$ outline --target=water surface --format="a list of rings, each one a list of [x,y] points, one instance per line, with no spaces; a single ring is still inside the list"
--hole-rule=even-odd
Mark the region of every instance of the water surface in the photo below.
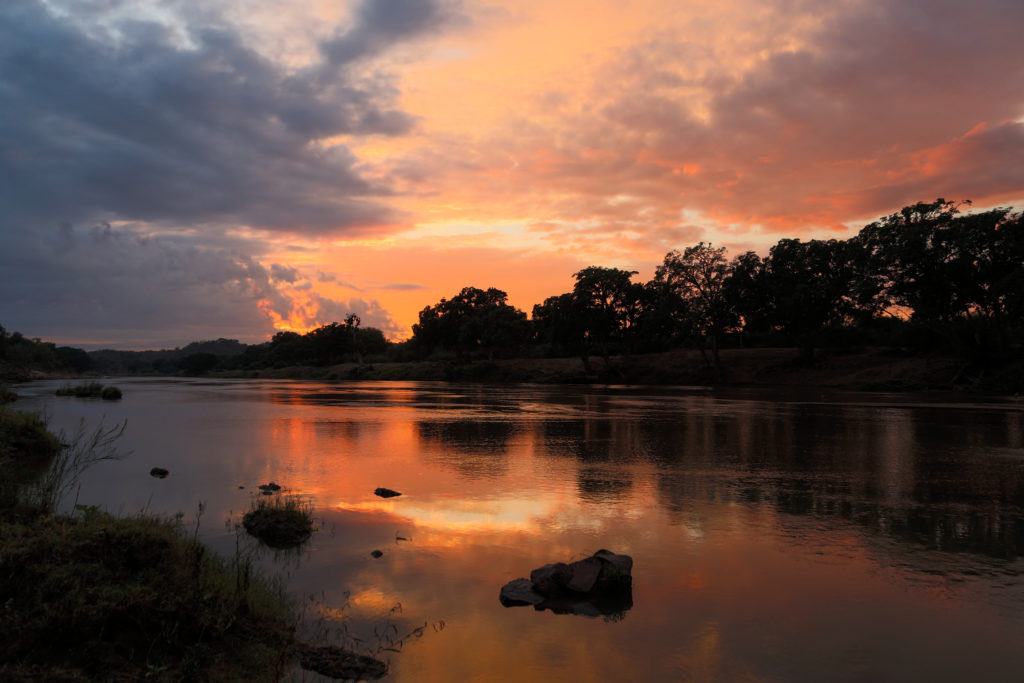
[[[183,513],[186,524],[227,557],[237,549],[231,526],[249,506],[257,485],[272,480],[313,499],[321,528],[300,554],[281,557],[267,551],[260,556],[323,620],[316,628],[341,624],[372,648],[384,624],[392,635],[426,625],[422,638],[407,640],[400,653],[388,653],[393,681],[643,680],[656,681],[1019,681],[1024,670],[1024,406],[1012,400],[936,401],[911,396],[617,387],[465,386],[434,383],[154,380],[117,379],[125,398],[117,403],[54,397],[55,381],[24,385],[20,407],[44,410],[58,428],[128,422],[119,448],[133,453],[122,461],[99,464],[82,478],[76,501],[117,512]],[[579,560],[602,547],[634,557],[632,607],[595,618],[500,606],[500,586],[547,562]],[[379,499],[372,491],[382,486],[404,492],[399,498]],[[154,465],[171,470],[164,481],[147,475]]]

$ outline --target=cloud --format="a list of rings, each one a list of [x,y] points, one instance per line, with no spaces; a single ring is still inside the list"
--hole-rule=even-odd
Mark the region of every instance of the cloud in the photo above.
[[[294,263],[260,261],[275,233],[306,244],[282,249],[309,254],[316,239],[373,235],[392,230],[408,218],[389,204],[394,192],[387,178],[369,173],[344,140],[408,135],[416,118],[398,108],[394,77],[374,63],[404,42],[437,31],[456,18],[458,6],[424,0],[410,16],[405,3],[361,3],[346,30],[315,34],[310,58],[299,58],[284,45],[267,50],[265,29],[242,21],[250,10],[269,11],[259,3],[223,3],[215,7],[187,2],[12,0],[0,4],[0,272],[6,284],[0,311],[5,327],[70,340],[120,340],[135,346],[180,344],[216,334],[251,341],[267,337],[275,319],[327,323],[329,316],[358,311],[366,324],[395,330],[389,315],[378,302],[320,296]]]
[[[295,267],[287,266],[277,263],[273,263],[270,270],[271,278],[276,281],[280,282],[295,283],[298,278],[298,272]]]
[[[398,42],[422,35],[436,32],[442,27],[461,19],[460,3],[434,0],[389,0],[385,2],[370,0],[363,0],[356,8],[352,25],[320,43],[320,49],[328,66],[335,67],[344,66],[376,55]]]
[[[35,336],[63,339],[75,344],[108,339],[107,345],[146,347],[179,346],[198,339],[221,335],[252,343],[267,339],[278,321],[301,330],[342,320],[350,313],[359,314],[365,324],[394,335],[398,330],[389,313],[377,302],[354,298],[338,300],[318,294],[296,268],[274,263],[267,266],[240,247],[256,252],[260,245],[237,242],[233,248],[206,246],[197,240],[190,243],[179,236],[173,241],[140,232],[135,228],[99,224],[81,229],[66,223],[47,233],[0,234],[0,269],[5,275],[4,327]]]
[[[676,14],[669,12],[612,48],[595,47],[587,62],[565,70],[561,83],[537,86],[534,101],[513,106],[499,129],[460,135],[453,129],[391,165],[396,175],[415,186],[429,178],[460,219],[501,213],[504,218],[561,225],[549,234],[553,244],[572,236],[623,234],[625,250],[630,233],[653,244],[673,226],[687,226],[686,212],[698,212],[707,238],[755,239],[764,245],[780,236],[846,230],[844,223],[888,213],[902,205],[941,196],[987,197],[996,201],[1024,197],[1019,163],[1014,163],[1024,111],[1024,47],[1015,28],[1024,23],[1024,5],[1006,0],[983,0],[968,6],[954,0],[838,3],[810,0],[752,3],[738,0],[705,7],[699,2]]]
[[[403,219],[384,202],[391,188],[364,176],[358,159],[342,144],[321,144],[337,136],[400,135],[410,132],[414,118],[394,107],[397,91],[387,75],[333,69],[328,77],[321,71],[336,60],[294,70],[255,51],[227,22],[190,23],[188,15],[178,15],[175,22],[118,19],[112,23],[89,23],[90,13],[57,15],[35,0],[13,0],[0,6],[0,140],[6,152],[0,157],[0,209],[20,230],[63,221],[128,220],[189,224],[226,223],[307,234],[356,234],[377,231]],[[338,39],[347,44],[348,61],[376,56],[394,43],[447,20],[448,12],[421,11],[411,26],[374,7],[390,3],[362,4],[356,24]]]
[[[371,288],[376,290],[397,291],[420,291],[428,289],[422,285],[411,283],[388,283],[390,284],[379,285]]]

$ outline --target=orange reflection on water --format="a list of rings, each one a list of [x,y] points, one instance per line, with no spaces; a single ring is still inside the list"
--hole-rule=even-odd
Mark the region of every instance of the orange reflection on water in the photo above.
[[[644,405],[640,400],[612,402],[607,395],[586,396],[573,420],[510,419],[507,412],[481,410],[478,390],[394,389],[358,385],[358,400],[339,386],[296,383],[274,389],[275,416],[263,424],[268,475],[313,498],[335,536],[320,536],[310,562],[321,566],[337,590],[351,590],[349,616],[384,620],[398,602],[408,626],[444,619],[447,629],[407,648],[393,661],[398,681],[490,680],[817,680],[839,667],[860,667],[865,657],[889,656],[890,643],[917,631],[938,638],[983,633],[990,653],[1001,652],[1014,633],[1000,635],[1001,617],[979,605],[970,591],[928,565],[949,559],[916,552],[914,508],[909,503],[924,471],[918,462],[921,435],[907,426],[905,410],[880,409],[872,422],[853,409],[840,407],[819,418],[805,412],[724,406],[715,414],[702,399],[681,400],[675,419],[654,424],[615,418],[620,411]],[[606,620],[502,607],[497,600],[501,585],[547,563],[580,559],[603,547],[635,557],[633,608]],[[910,659],[927,659],[932,646],[926,636],[905,644]],[[953,608],[968,612],[962,622],[933,629]],[[381,485],[403,493],[385,500],[372,494]],[[371,561],[369,550],[380,548],[384,555]],[[815,430],[830,437],[809,440]],[[993,476],[982,469],[980,483]]]

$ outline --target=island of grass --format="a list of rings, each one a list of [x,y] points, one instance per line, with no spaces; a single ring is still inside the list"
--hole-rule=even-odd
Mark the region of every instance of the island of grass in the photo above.
[[[271,547],[277,549],[286,549],[296,547],[306,541],[313,533],[313,525],[311,505],[308,501],[294,496],[285,497],[276,496],[271,500],[261,498],[254,501],[250,510],[243,516],[242,523],[247,532]]]
[[[104,400],[118,400],[122,398],[122,393],[119,388],[111,385],[105,386],[101,382],[92,381],[73,386],[71,385],[65,385],[59,388],[55,392],[57,396],[71,396],[81,398],[100,398]]]

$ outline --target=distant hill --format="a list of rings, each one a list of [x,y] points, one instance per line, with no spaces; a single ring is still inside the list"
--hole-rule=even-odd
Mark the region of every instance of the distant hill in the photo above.
[[[133,374],[173,374],[179,370],[186,359],[195,356],[213,357],[217,360],[236,357],[245,352],[248,346],[234,339],[217,338],[219,339],[192,342],[181,348],[143,351],[128,351],[108,349],[93,351],[88,354],[92,361],[92,370],[104,375]]]

